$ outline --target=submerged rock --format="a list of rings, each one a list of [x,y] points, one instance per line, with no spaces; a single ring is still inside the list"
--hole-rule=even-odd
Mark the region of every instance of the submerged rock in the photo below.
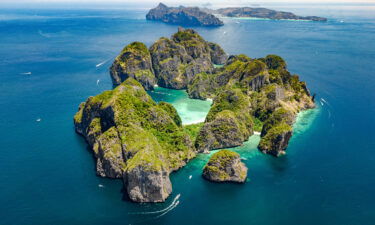
[[[163,4],[164,3],[159,3],[159,5],[148,12],[146,16],[146,20],[154,20],[161,21],[166,23],[182,25],[189,26],[222,26],[223,22],[219,19],[213,15],[202,10],[197,7],[182,7],[184,6],[176,7],[169,7]]]
[[[130,77],[135,79],[143,85],[146,90],[152,90],[156,83],[156,79],[153,71],[150,52],[144,44],[140,42],[133,42],[125,47],[122,51],[119,56],[117,56],[110,69],[111,78],[114,85],[118,85]]]
[[[226,150],[220,150],[211,157],[206,165],[203,170],[203,177],[208,180],[216,182],[236,182],[241,183],[245,182],[247,175],[248,170],[244,163],[242,163],[239,154],[232,151]]]
[[[124,184],[130,199],[139,202],[160,202],[165,200],[171,192],[171,184],[169,178],[169,173],[183,166],[196,155],[189,136],[181,126],[181,120],[173,107],[167,103],[156,104],[146,92],[140,83],[132,78],[128,78],[113,90],[104,92],[94,97],[90,97],[85,103],[81,104],[79,110],[75,116],[74,121],[77,133],[84,136],[91,147],[97,160],[97,174],[104,177],[124,179]]]

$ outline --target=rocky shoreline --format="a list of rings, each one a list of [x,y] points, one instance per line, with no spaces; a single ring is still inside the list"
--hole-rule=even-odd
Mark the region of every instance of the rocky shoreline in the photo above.
[[[275,156],[284,155],[293,132],[292,127],[298,112],[315,107],[314,101],[308,90],[305,82],[300,81],[298,75],[292,75],[287,69],[286,63],[280,56],[270,55],[263,58],[253,59],[243,55],[228,56],[219,45],[205,41],[195,30],[179,28],[178,32],[174,34],[170,38],[162,37],[148,48],[142,42],[134,42],[125,47],[114,61],[109,71],[115,88],[88,99],[80,105],[78,112],[74,117],[75,131],[85,138],[93,152],[97,163],[96,168],[98,176],[123,179],[126,192],[131,200],[137,202],[164,202],[173,189],[169,177],[170,173],[182,167],[199,153],[208,152],[215,149],[228,148],[242,145],[254,133],[255,121],[261,128],[261,139],[258,147],[260,151]],[[180,118],[173,106],[165,102],[155,103],[145,90],[152,90],[156,84],[162,87],[176,89],[185,89],[191,98],[202,99],[213,98],[213,104],[203,124],[190,126],[183,126]],[[239,173],[229,173],[225,181],[235,180]],[[212,169],[203,173],[215,180],[216,175]],[[230,167],[239,164],[236,156]],[[213,166],[224,157],[216,157]],[[215,67],[214,64],[222,64],[222,67]],[[227,152],[223,155],[234,155]]]
[[[160,21],[165,23],[186,26],[207,26],[215,27],[225,25],[217,16],[222,17],[227,17],[238,18],[242,17],[249,18],[259,18],[277,20],[297,20],[316,21],[323,22],[327,21],[327,18],[314,16],[299,16],[289,12],[278,11],[270,9],[264,8],[238,7],[233,7],[213,9],[194,7],[186,7],[182,6],[176,7],[169,7],[162,3],[159,3],[159,5],[148,12],[145,19],[149,20]]]

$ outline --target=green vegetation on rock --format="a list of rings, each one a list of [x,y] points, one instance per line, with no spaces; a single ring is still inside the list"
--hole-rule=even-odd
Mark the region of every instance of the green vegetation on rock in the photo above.
[[[211,181],[218,182],[239,182],[241,183],[245,181],[247,176],[247,169],[245,165],[241,162],[239,154],[235,152],[227,150],[221,150],[213,154],[206,165],[203,170],[203,177]]]
[[[156,104],[146,92],[143,88],[141,84],[132,78],[128,79],[111,91],[106,91],[94,97],[90,97],[79,111],[75,117],[75,124],[77,132],[85,136],[91,146],[92,146],[98,161],[97,167],[98,173],[102,176],[117,178],[124,176],[128,184],[133,181],[129,178],[133,170],[153,173],[168,174],[172,171],[184,166],[186,162],[195,156],[190,137],[181,126],[181,120],[176,111],[170,104],[163,102]],[[170,179],[168,178],[163,175],[163,179]],[[132,190],[128,190],[130,195]]]
[[[198,135],[201,128],[203,127],[204,123],[202,122],[200,123],[198,123],[186,125],[183,126],[185,131],[190,137],[193,143],[194,141],[195,143],[196,138]]]

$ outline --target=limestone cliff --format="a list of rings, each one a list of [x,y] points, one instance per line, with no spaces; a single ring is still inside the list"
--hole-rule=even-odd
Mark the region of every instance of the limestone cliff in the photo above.
[[[270,55],[264,58],[256,59],[252,59],[244,55],[240,55],[229,57],[226,63],[222,68],[216,69],[211,73],[203,73],[197,74],[188,86],[189,97],[202,99],[209,98],[214,98],[213,105],[206,119],[205,123],[196,139],[195,145],[198,150],[206,152],[212,149],[234,147],[242,144],[251,135],[254,128],[253,121],[258,121],[264,125],[262,132],[262,139],[259,145],[259,149],[263,152],[277,156],[282,155],[284,152],[292,135],[292,129],[291,127],[298,112],[304,110],[314,107],[314,103],[307,88],[305,83],[300,81],[298,75],[291,75],[287,69],[286,63],[281,57],[274,55]],[[239,124],[247,124],[245,129],[239,129]],[[230,94],[224,97],[225,93],[237,93],[230,98]],[[236,101],[241,99],[241,105]],[[240,114],[241,118],[235,117]],[[282,108],[283,113],[279,113]]]
[[[130,77],[135,79],[143,85],[146,90],[152,90],[154,85],[156,84],[156,79],[153,70],[151,61],[151,57],[150,53],[147,48],[143,43],[139,42],[133,42],[125,47],[119,55],[115,59],[110,69],[111,78],[114,85],[118,85]]]
[[[137,81],[132,78],[128,78],[113,90],[89,98],[85,103],[81,104],[79,110],[74,118],[75,127],[77,132],[84,136],[92,149],[97,160],[97,174],[104,177],[117,178],[123,178],[125,187],[131,200],[139,202],[160,202],[165,200],[172,190],[168,174],[173,171],[185,165],[195,154],[189,135],[184,130],[181,125],[181,121],[174,108],[167,103],[156,104]]]
[[[166,38],[161,38],[153,44],[150,49],[153,67],[159,86],[168,88],[179,89],[185,89],[196,74],[203,72],[211,73],[213,69],[213,63],[221,63],[225,61],[227,57],[226,53],[216,44],[207,42],[197,33],[191,29],[187,29],[179,28],[178,32],[173,35],[170,39]]]

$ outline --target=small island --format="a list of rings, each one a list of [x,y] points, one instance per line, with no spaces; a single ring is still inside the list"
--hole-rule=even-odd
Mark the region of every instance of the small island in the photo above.
[[[208,10],[212,13],[227,17],[245,17],[258,18],[278,20],[298,20],[319,21],[323,22],[327,21],[327,18],[314,16],[299,16],[294,14],[290,12],[277,11],[275,10],[264,8],[239,7],[230,7],[226,8],[222,8],[215,10]]]
[[[208,152],[212,150],[240,146],[256,131],[261,132],[261,139],[258,147],[260,151],[273,156],[283,156],[294,131],[292,127],[298,112],[316,107],[305,82],[287,70],[287,63],[278,55],[269,55],[263,58],[251,58],[245,55],[234,55],[228,56],[218,44],[206,41],[195,30],[179,28],[170,38],[162,37],[148,48],[142,42],[133,42],[126,46],[115,59],[109,71],[115,88],[89,98],[81,104],[74,118],[75,131],[84,137],[91,149],[96,160],[96,171],[99,176],[124,180],[124,188],[130,200],[137,202],[164,202],[171,192],[173,187],[168,175],[184,166],[199,153]],[[213,99],[212,106],[203,124],[182,125],[181,119],[176,110],[171,104],[164,102],[156,103],[145,90],[152,90],[155,85],[172,89],[185,89],[191,98],[200,99]],[[239,165],[237,155],[225,151],[218,153],[215,157],[231,155],[235,156],[229,167]],[[206,172],[208,177],[216,177],[209,168]],[[213,157],[212,166],[216,164]],[[219,68],[214,64],[222,64]],[[244,173],[242,166],[240,174]]]
[[[211,14],[204,11],[197,7],[186,7],[182,6],[178,7],[169,7],[160,2],[158,6],[150,10],[146,16],[146,20],[152,20],[161,21],[167,23],[180,25],[187,26],[222,26],[223,22],[215,16]]]
[[[244,163],[241,162],[240,155],[235,152],[227,150],[220,150],[212,155],[205,167],[204,167],[202,176],[206,179],[210,181],[217,182],[229,182],[244,183],[246,179],[248,170]]]

